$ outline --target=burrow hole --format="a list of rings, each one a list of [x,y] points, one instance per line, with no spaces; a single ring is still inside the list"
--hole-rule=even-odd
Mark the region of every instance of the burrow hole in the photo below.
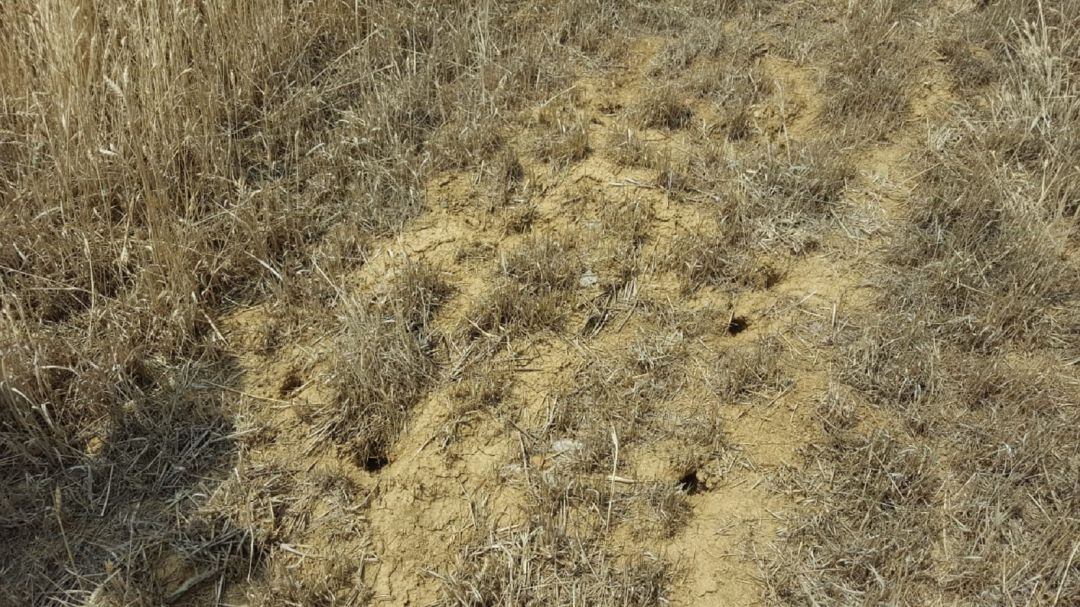
[[[372,473],[378,473],[391,462],[385,454],[377,454],[369,456],[362,461],[362,466],[365,471]]]
[[[748,320],[744,317],[738,316],[731,319],[727,328],[727,332],[731,335],[737,335],[748,328]]]
[[[279,388],[279,396],[282,398],[290,397],[304,385],[303,379],[294,371],[290,371],[282,382]]]
[[[677,488],[689,495],[694,495],[700,492],[703,488],[696,469],[691,469],[680,477],[680,478],[677,482]]]

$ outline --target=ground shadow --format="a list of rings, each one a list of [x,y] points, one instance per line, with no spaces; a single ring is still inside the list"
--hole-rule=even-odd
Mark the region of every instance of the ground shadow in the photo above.
[[[263,550],[251,531],[206,508],[208,498],[233,467],[236,455],[234,413],[241,372],[233,358],[218,351],[206,360],[170,370],[162,384],[119,406],[109,420],[104,438],[87,445],[85,453],[63,458],[63,466],[20,470],[18,460],[5,454],[0,520],[0,580],[0,605],[76,604],[81,605],[152,605],[189,603],[211,586],[258,565]]]

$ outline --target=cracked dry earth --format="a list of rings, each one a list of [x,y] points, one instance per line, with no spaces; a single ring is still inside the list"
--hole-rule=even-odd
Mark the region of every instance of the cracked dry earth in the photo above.
[[[667,259],[672,243],[706,223],[702,202],[693,192],[678,195],[661,185],[660,169],[628,167],[616,161],[609,133],[620,130],[619,114],[654,86],[646,68],[666,41],[643,37],[619,65],[603,72],[580,74],[573,86],[522,115],[511,145],[519,148],[525,178],[497,205],[480,171],[440,173],[427,184],[426,211],[396,236],[375,245],[359,271],[332,286],[347,297],[374,298],[404,262],[423,261],[437,268],[454,291],[431,322],[441,335],[458,334],[515,249],[539,241],[551,243],[581,267],[573,287],[562,295],[563,329],[505,336],[480,348],[444,340],[436,346],[439,380],[409,411],[407,425],[382,462],[362,462],[313,432],[309,412],[332,401],[327,356],[336,331],[333,324],[295,329],[272,350],[261,347],[269,327],[285,323],[274,304],[235,312],[220,328],[242,367],[252,440],[248,440],[246,473],[272,475],[277,470],[301,470],[329,481],[309,494],[308,523],[282,548],[292,554],[297,568],[319,571],[319,560],[362,557],[372,605],[424,605],[434,603],[468,540],[484,525],[503,530],[527,526],[530,479],[552,473],[580,439],[553,435],[544,424],[593,376],[583,372],[589,360],[619,359],[659,324],[680,343],[680,378],[649,398],[657,419],[669,420],[674,431],[621,438],[613,426],[604,438],[617,445],[611,470],[585,472],[618,493],[654,483],[677,487],[686,503],[678,526],[657,530],[631,517],[611,525],[603,543],[610,554],[666,560],[679,572],[669,600],[676,605],[751,605],[763,602],[760,565],[794,503],[775,482],[817,430],[808,417],[827,387],[826,338],[839,313],[866,303],[863,275],[882,232],[901,211],[912,178],[906,156],[918,129],[904,124],[889,141],[849,152],[856,169],[845,191],[840,224],[806,252],[768,256],[764,277],[747,277],[745,290],[687,289]],[[775,86],[753,109],[754,133],[746,140],[718,147],[720,156],[736,157],[765,146],[780,151],[823,136],[818,71],[768,56],[760,64]],[[778,360],[761,359],[776,376],[733,398],[714,388],[715,368],[730,353],[758,349],[772,347]],[[581,125],[587,134],[587,150],[558,167],[530,155],[534,131],[555,121]],[[458,384],[481,359],[506,387],[499,406],[490,410],[463,410]],[[683,130],[647,129],[640,136],[675,163],[700,152],[701,139]],[[938,77],[928,72],[914,95],[915,119],[928,118],[948,100]],[[716,412],[717,449],[706,451],[680,441],[683,433],[701,432],[703,408]],[[689,102],[703,133],[725,128],[704,103]],[[636,218],[634,243],[619,242],[611,225],[627,215]],[[628,276],[615,277],[622,254],[636,259]],[[646,521],[670,515],[661,508],[643,517]]]

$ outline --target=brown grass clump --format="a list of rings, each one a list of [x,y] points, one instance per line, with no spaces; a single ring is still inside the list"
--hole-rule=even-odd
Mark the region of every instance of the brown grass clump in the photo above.
[[[689,285],[736,285],[752,287],[768,287],[777,279],[776,272],[758,259],[757,250],[784,252],[796,256],[816,247],[832,220],[840,214],[844,189],[854,173],[846,161],[830,153],[823,146],[809,146],[781,153],[773,152],[720,171],[704,166],[695,167],[694,181],[701,183],[700,190],[705,192],[736,179],[738,187],[734,194],[714,195],[717,208],[715,222],[676,241],[669,263],[683,275]]]
[[[365,306],[356,302],[348,303],[343,321],[345,328],[335,347],[333,383],[337,395],[335,403],[319,412],[315,434],[328,436],[343,445],[353,457],[367,469],[376,471],[389,462],[389,449],[407,422],[411,409],[425,394],[436,373],[431,356],[433,333],[429,327],[432,317],[449,292],[449,288],[432,268],[414,263],[405,267],[398,276],[381,306]]]
[[[0,564],[0,573],[12,581],[4,587],[3,599],[14,604],[32,604],[33,598],[46,593],[92,593],[126,604],[154,604],[183,594],[181,584],[197,572],[212,572],[214,579],[237,580],[262,561],[267,536],[225,514],[200,508],[200,479],[217,476],[231,463],[236,424],[224,411],[225,396],[215,386],[227,381],[233,367],[228,358],[213,358],[208,351],[206,358],[170,375],[173,383],[164,387],[148,380],[163,371],[146,369],[147,382],[140,386],[117,386],[124,401],[107,412],[104,421],[91,416],[97,411],[87,411],[85,430],[76,434],[71,417],[44,417],[29,405],[27,392],[14,383],[21,378],[9,375],[0,385],[0,410],[3,496],[0,500],[0,532],[11,557]],[[62,462],[81,461],[79,467],[55,466],[52,457]],[[4,365],[5,374],[17,369]]]
[[[1071,218],[1075,239],[1077,217],[1080,212],[1080,168],[1074,160],[1080,152],[1080,86],[1077,75],[1080,70],[1076,57],[1080,54],[1080,39],[1072,25],[1080,16],[1080,7],[1073,1],[1041,8],[1043,3],[1000,3],[999,11],[1020,13],[1004,24],[1000,14],[987,15],[987,27],[998,33],[996,37],[1003,46],[996,51],[1005,56],[1002,78],[989,94],[990,117],[979,134],[981,147],[992,153],[1003,168],[1018,171],[1018,183],[1027,184],[1026,195],[1039,200],[1050,218]],[[1040,23],[1038,28],[1020,23]]]
[[[543,110],[538,119],[543,130],[536,144],[536,153],[541,160],[551,164],[554,169],[562,169],[587,157],[591,151],[587,125],[582,116],[575,108],[558,105]]]
[[[708,383],[712,391],[725,403],[744,402],[754,397],[761,398],[780,393],[788,387],[789,381],[784,375],[780,364],[781,346],[778,339],[770,336],[756,340],[753,344],[744,346],[734,346],[724,349],[713,363]]]
[[[910,0],[876,0],[854,4],[844,21],[844,30],[829,47],[831,67],[823,83],[827,99],[822,115],[830,124],[857,138],[879,139],[900,126],[907,117],[910,102],[908,90],[912,85],[920,60],[920,50],[912,44],[910,10],[915,3]]]
[[[1056,52],[1073,41],[1054,26],[1026,36],[999,22],[992,51],[998,61],[986,105],[925,156],[908,221],[887,249],[886,264],[875,276],[882,287],[875,309],[855,318],[860,327],[842,344],[839,377],[855,390],[850,403],[825,407],[822,422],[829,441],[854,439],[870,447],[875,460],[843,461],[844,448],[827,441],[809,456],[825,469],[798,490],[822,506],[795,521],[787,555],[772,570],[775,596],[789,602],[863,601],[912,604],[939,601],[981,605],[1016,603],[1055,605],[1077,595],[1076,564],[1077,536],[1077,460],[1070,446],[1077,441],[1075,362],[1079,274],[1071,245],[1076,225],[1067,207],[1073,191],[1057,178],[1072,171],[1055,146],[1072,146],[1056,138],[1073,127],[1076,102],[1056,95],[1075,86],[1075,75]],[[878,445],[853,413],[868,406],[892,428],[892,445]],[[1047,68],[1042,79],[1026,71],[1035,57]],[[1042,129],[1039,121],[1054,115],[1059,129]],[[1045,23],[1055,23],[1064,8],[1052,7]],[[1008,11],[1021,10],[1024,3],[1005,3]],[[850,528],[835,525],[846,518]]]
[[[631,128],[630,127],[612,129],[609,133],[607,141],[607,146],[618,164],[625,167],[644,168],[653,168],[657,162],[657,154],[643,137],[642,133]]]
[[[881,431],[867,436],[841,433],[831,437],[814,455],[837,472],[814,479],[814,485],[795,487],[815,502],[786,534],[795,553],[776,563],[767,575],[773,599],[794,604],[805,600],[812,603],[843,602],[859,597],[873,603],[915,603],[932,597],[931,552],[927,548],[937,540],[941,522],[933,507],[941,484],[932,452],[924,446],[906,444]]]
[[[440,446],[445,450],[466,438],[474,421],[480,420],[492,416],[501,416],[509,407],[511,392],[515,380],[512,372],[489,363],[482,363],[467,370],[448,390],[450,409],[439,432]],[[456,456],[452,451],[448,451],[449,458]],[[509,412],[511,419],[514,412]]]
[[[731,44],[729,39],[716,22],[703,20],[694,25],[692,30],[686,33],[677,40],[671,40],[649,61],[648,70],[649,76],[671,78],[676,77],[691,68],[697,60],[717,59],[722,56]]]
[[[608,247],[594,250],[590,261],[599,273],[599,282],[606,287],[622,288],[638,274],[644,261],[642,251],[650,236],[650,224],[654,217],[652,206],[637,201],[620,204],[610,204],[603,207],[599,220],[598,229],[605,238]]]
[[[698,466],[716,457],[723,448],[722,421],[713,403],[675,404],[689,379],[687,370],[693,350],[684,331],[695,327],[658,319],[667,329],[642,334],[624,350],[597,353],[585,359],[568,386],[559,391],[533,434],[540,441],[536,448],[554,458],[558,464],[570,470],[593,474],[611,474],[639,454],[663,444],[664,457],[672,467]],[[674,486],[675,478],[667,480]],[[661,525],[670,532],[671,526]]]
[[[1075,476],[1076,459],[1063,455],[1075,437],[1075,414],[1063,405],[1075,398],[1075,386],[1061,382],[1065,372],[1054,353],[1076,351],[1073,328],[1078,274],[1064,251],[1066,237],[1052,227],[1056,212],[1020,197],[1008,172],[991,169],[973,147],[981,140],[961,138],[955,147],[935,156],[917,192],[923,196],[910,225],[891,249],[892,274],[886,274],[881,318],[867,318],[862,340],[849,349],[843,376],[875,403],[902,411],[901,424],[931,448],[943,463],[943,488],[930,502],[938,516],[906,528],[927,538],[927,547],[907,549],[905,560],[919,564],[926,591],[984,604],[1021,600],[1050,605],[1068,589],[1067,565],[1075,548],[1059,538],[1077,533],[1075,522],[1065,512],[1076,508],[1069,478]],[[1010,356],[1009,352],[1039,352],[1038,373]],[[903,578],[884,578],[899,598]],[[930,549],[946,553],[934,561]]]
[[[561,303],[556,295],[549,293],[534,297],[527,288],[513,282],[504,280],[499,282],[493,289],[482,296],[473,306],[463,329],[464,334],[471,339],[486,336],[491,338],[509,335],[518,335],[548,328],[558,327],[564,320]]]
[[[591,605],[648,606],[663,601],[667,594],[673,567],[649,553],[620,558],[604,546],[603,539],[613,521],[608,516],[613,510],[607,506],[615,498],[608,483],[589,484],[559,476],[536,481],[529,489],[523,523],[509,526],[496,519],[485,517],[478,519],[474,538],[465,545],[451,571],[437,574],[443,585],[441,605],[468,607],[491,604],[517,604],[574,605],[584,600]]]
[[[704,58],[691,67],[678,70],[680,85],[686,92],[712,103],[721,115],[721,127],[730,141],[746,140],[753,135],[753,106],[762,102],[773,90],[773,81],[760,64],[766,47],[760,29],[760,24],[749,18],[739,18],[731,26],[740,33],[736,36],[723,33],[725,25],[708,24],[708,33],[700,34],[701,42],[682,43],[693,49],[702,44],[701,50],[695,55]]]
[[[949,65],[955,84],[963,88],[976,89],[1004,81],[1014,81],[1017,68],[1024,69],[1051,57],[1063,60],[1043,75],[1061,74],[1061,70],[1075,72],[1076,64],[1068,65],[1080,43],[1071,26],[1080,15],[1080,9],[1075,2],[1040,2],[1027,0],[1012,2],[984,2],[959,24],[956,30],[942,40],[941,49]]]
[[[249,604],[269,607],[289,603],[314,604],[361,604],[372,595],[362,578],[363,564],[374,557],[366,521],[355,515],[365,499],[363,490],[348,478],[329,470],[301,471],[298,466],[244,463],[209,498],[210,509],[224,513],[258,530],[267,541],[268,547],[259,565],[244,573],[255,581],[242,595]],[[297,544],[309,545],[315,542],[326,543],[324,559],[313,559],[291,547]],[[313,511],[321,512],[320,516],[311,516]]]
[[[688,288],[696,288],[700,286],[726,286],[735,285],[752,286],[756,281],[754,277],[759,273],[752,262],[740,247],[742,240],[735,227],[727,223],[720,223],[705,227],[685,236],[676,242],[672,250],[671,260],[672,268],[682,276]]]
[[[726,599],[806,605],[1073,605],[1080,594],[1079,460],[1080,246],[1080,3],[1070,0],[798,2],[358,1],[169,2],[7,0],[0,7],[0,391],[0,605],[362,605],[376,600],[452,605],[649,605]],[[764,589],[736,583],[752,577],[738,551],[762,558]],[[773,553],[762,552],[775,529],[766,516],[787,520]],[[755,324],[729,315],[732,295],[752,288],[737,304]],[[803,401],[830,387],[816,414]],[[885,219],[867,230],[860,209]]]
[[[527,202],[519,205],[516,205],[507,210],[504,221],[504,233],[508,235],[525,233],[531,230],[535,222],[539,219],[540,215],[539,208],[533,203]]]
[[[1066,380],[1057,364],[1038,368],[991,358],[958,370],[956,423],[947,439],[957,446],[957,456],[950,458],[950,473],[958,493],[946,506],[951,522],[948,538],[958,552],[969,558],[951,560],[941,578],[946,591],[961,596],[978,596],[983,603],[1010,601],[1025,597],[1036,603],[1051,604],[1060,597],[1075,596],[1079,586],[1068,570],[1077,550],[1074,539],[1079,528],[1074,516],[1078,503],[1076,484],[1078,462],[1072,448],[1080,437],[1075,409],[1076,385]]]
[[[986,349],[1013,339],[1069,339],[1060,331],[1069,325],[1072,305],[1080,294],[1075,279],[1077,268],[1064,256],[1065,241],[1051,228],[1040,209],[1025,206],[1025,201],[1016,199],[1007,180],[970,151],[955,157],[935,158],[920,191],[924,200],[916,207],[913,223],[892,250],[891,258],[899,270],[891,284],[895,304],[901,311],[922,316],[940,335],[946,335],[969,348]]]
[[[670,564],[649,554],[615,555],[606,548],[604,540],[617,526],[632,525],[635,533],[669,538],[690,516],[685,491],[673,480],[616,484],[606,477],[581,472],[618,472],[610,448],[615,439],[623,449],[635,450],[652,431],[641,425],[645,420],[632,411],[643,412],[648,400],[656,404],[677,389],[679,368],[685,353],[682,335],[673,333],[654,339],[644,335],[623,359],[608,367],[600,356],[586,365],[574,380],[579,387],[560,395],[548,422],[534,434],[546,441],[553,438],[550,449],[537,445],[553,462],[554,468],[523,475],[526,496],[521,523],[508,525],[501,519],[479,516],[474,538],[466,544],[452,569],[437,574],[443,585],[443,605],[478,605],[494,601],[531,602],[561,605],[583,600],[600,605],[651,605],[665,598],[673,572]],[[720,434],[711,426],[698,433],[715,440]],[[635,405],[626,410],[626,395]]]
[[[693,117],[693,110],[682,98],[680,93],[674,86],[662,86],[646,93],[633,109],[633,113],[638,123],[642,128],[665,129],[675,130],[687,126]]]
[[[503,260],[502,271],[505,276],[535,292],[557,292],[570,290],[577,285],[580,278],[581,262],[572,243],[566,244],[548,237],[535,237],[527,240],[508,254]]]
[[[650,420],[657,414],[658,405],[676,395],[685,381],[680,364],[686,355],[683,336],[678,331],[654,336],[644,336],[631,346],[630,351],[623,357],[612,360],[602,356],[589,360],[576,375],[571,386],[556,399],[550,419],[546,420],[541,435],[550,438],[553,444],[561,440],[573,440],[579,447],[572,454],[574,467],[593,472],[611,470],[614,464],[615,446],[610,435],[614,432],[623,448],[645,441],[652,432]]]
[[[541,159],[552,164],[556,168],[564,168],[586,158],[591,151],[589,140],[589,136],[584,124],[580,122],[560,123],[539,143],[538,154]]]
[[[34,571],[3,573],[17,580],[6,597],[20,605],[56,599],[75,603],[104,579],[137,586],[173,533],[181,533],[189,500],[180,499],[195,481],[215,477],[216,468],[181,463],[188,455],[174,440],[191,440],[190,453],[227,447],[231,414],[222,407],[176,416],[158,409],[175,405],[166,395],[187,386],[185,400],[214,400],[238,380],[222,350],[219,321],[226,308],[275,294],[302,302],[313,263],[332,273],[359,265],[367,240],[397,229],[421,210],[428,140],[437,132],[449,134],[430,146],[435,155],[473,162],[487,155],[495,139],[485,120],[560,82],[555,70],[541,69],[528,58],[543,56],[548,38],[512,36],[523,53],[504,53],[509,10],[483,12],[459,3],[438,8],[391,3],[180,3],[132,8],[113,1],[70,8],[19,1],[0,7],[0,33],[13,51],[0,58],[0,197],[5,239],[0,239],[0,477],[14,505],[9,515],[53,538],[59,508],[69,545],[96,545],[53,559],[51,546],[3,538]],[[152,505],[159,491],[172,492],[186,507],[163,519]],[[69,467],[93,470],[92,496],[74,486]],[[403,354],[415,351],[403,337],[367,327]],[[111,477],[143,479],[123,487],[113,484],[104,503],[97,484]],[[106,573],[102,553],[110,551],[121,573]],[[477,42],[470,26],[501,33]],[[133,469],[159,472],[161,481],[147,481]],[[321,297],[305,299],[316,308],[329,302]],[[164,599],[153,591],[144,599],[151,604]],[[17,480],[34,475],[34,488]]]
[[[1067,380],[1068,370],[1055,360],[1011,361],[1000,355],[966,357],[950,351],[948,356],[937,355],[911,374],[932,373],[934,389],[870,394],[880,404],[901,407],[906,426],[901,437],[866,436],[851,416],[858,402],[822,407],[822,423],[829,440],[807,455],[828,469],[807,482],[805,477],[794,490],[817,503],[792,524],[788,553],[771,570],[773,592],[791,603],[808,596],[819,602],[856,593],[889,602],[921,602],[935,596],[980,605],[1022,600],[1048,605],[1076,590],[1068,570],[1073,557],[1077,529],[1075,478],[1077,462],[1069,446],[1077,441],[1076,411],[1067,404],[1077,398],[1075,382]],[[908,361],[915,362],[921,354],[907,343],[894,341],[887,346]],[[889,380],[901,386],[901,368]]]
[[[388,287],[378,298],[378,306],[387,313],[391,313],[402,320],[409,332],[423,335],[430,334],[429,324],[439,309],[453,295],[453,287],[447,283],[438,268],[426,262],[418,261],[409,261],[404,263],[389,282]]]
[[[800,254],[817,245],[825,223],[837,217],[842,210],[842,198],[847,185],[854,177],[854,171],[848,161],[824,144],[816,144],[770,154],[745,168],[742,175],[741,196],[734,210],[739,222],[747,225],[753,232],[752,238],[768,246],[784,247],[794,254]]]
[[[344,320],[345,330],[335,349],[338,353],[334,381],[338,395],[336,403],[323,413],[317,434],[329,436],[343,443],[351,454],[368,469],[376,470],[388,463],[389,448],[406,423],[409,412],[422,396],[433,378],[435,370],[428,354],[428,347],[421,338],[408,330],[405,319],[396,316],[386,317],[362,308],[353,308]]]
[[[948,63],[954,85],[961,90],[969,90],[981,88],[995,81],[999,76],[1000,64],[996,63],[986,50],[969,44],[966,40],[959,38],[949,38],[941,42],[938,50]]]
[[[563,320],[568,295],[578,284],[584,269],[582,262],[574,247],[548,237],[528,237],[526,241],[503,258],[495,287],[474,304],[463,332],[472,337],[511,335],[519,335],[542,329],[557,328]]]
[[[500,154],[485,166],[488,183],[489,195],[491,199],[490,211],[511,204],[519,196],[523,195],[528,179],[528,175],[517,154],[512,149],[504,149]]]
[[[888,322],[867,319],[867,325],[845,345],[845,364],[840,374],[846,382],[877,401],[909,409],[914,413],[923,404],[934,401],[943,388],[941,373],[942,344],[933,338],[925,323],[909,317],[891,316]]]

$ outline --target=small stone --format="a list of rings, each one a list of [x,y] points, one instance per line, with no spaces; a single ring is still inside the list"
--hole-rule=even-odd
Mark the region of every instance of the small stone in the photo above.
[[[584,444],[577,440],[564,438],[556,440],[551,444],[551,451],[556,455],[560,455],[574,451],[578,451],[584,448]]]

